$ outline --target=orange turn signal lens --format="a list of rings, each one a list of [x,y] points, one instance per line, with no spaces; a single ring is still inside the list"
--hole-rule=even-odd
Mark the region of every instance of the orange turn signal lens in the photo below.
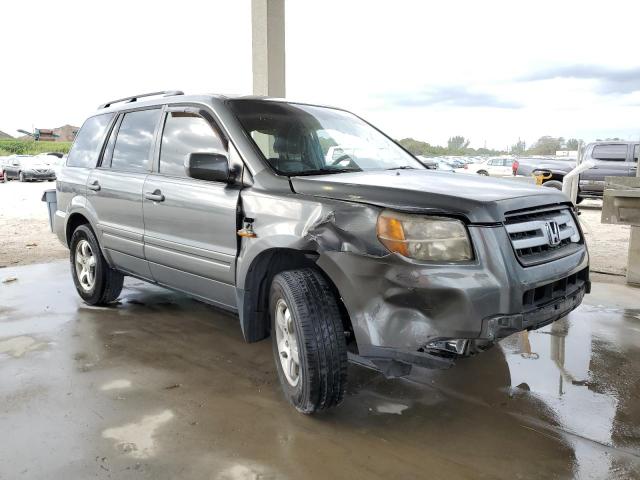
[[[405,238],[404,230],[401,221],[396,218],[381,214],[378,218],[376,229],[378,238],[389,251],[398,253],[405,256],[409,256],[409,253]]]

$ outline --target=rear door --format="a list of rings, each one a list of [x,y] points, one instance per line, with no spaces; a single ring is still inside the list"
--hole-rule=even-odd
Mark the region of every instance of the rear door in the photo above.
[[[630,168],[631,164],[630,160],[630,144],[597,144],[592,147],[589,157],[595,161],[595,166],[581,174],[579,183],[581,191],[601,195],[604,189],[604,180],[606,176],[626,176],[630,175]]]
[[[226,138],[211,116],[198,109],[187,107],[173,107],[166,110],[160,140],[160,148],[153,172],[147,178],[144,185],[145,252],[153,277],[157,282],[231,309],[236,307],[235,286],[235,264],[238,246],[237,235],[237,212],[240,188],[226,183],[193,179],[186,175],[185,163],[192,153],[219,153],[229,156]]]
[[[113,128],[100,166],[92,171],[87,182],[87,199],[96,216],[99,240],[109,261],[117,268],[123,271],[146,278],[151,278],[148,264],[144,258],[143,243],[144,225],[143,221],[142,200],[144,182],[150,170],[155,146],[155,137],[161,115],[161,107],[157,108],[131,111],[121,114]]]

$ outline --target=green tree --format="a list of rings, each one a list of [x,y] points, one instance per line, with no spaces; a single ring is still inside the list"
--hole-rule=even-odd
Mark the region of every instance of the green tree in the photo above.
[[[574,138],[571,138],[566,141],[565,148],[568,150],[578,150],[579,146],[582,141]]]
[[[511,146],[510,153],[516,155],[523,155],[526,149],[526,145],[525,142],[519,139],[517,143]]]
[[[461,151],[467,149],[471,141],[463,136],[456,135],[458,136],[449,137],[448,142],[448,150],[451,152],[456,152]]]
[[[528,152],[528,153],[532,154],[541,155],[554,155],[556,151],[560,150],[564,142],[564,138],[560,137],[542,136],[538,140]]]

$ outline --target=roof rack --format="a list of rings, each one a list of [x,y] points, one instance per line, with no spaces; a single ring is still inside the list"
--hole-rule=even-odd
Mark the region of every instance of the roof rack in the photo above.
[[[136,102],[140,98],[160,95],[167,96],[184,95],[184,91],[174,90],[168,91],[163,91],[141,94],[110,101],[99,106],[98,109],[106,108],[116,103],[124,102],[129,103]]]

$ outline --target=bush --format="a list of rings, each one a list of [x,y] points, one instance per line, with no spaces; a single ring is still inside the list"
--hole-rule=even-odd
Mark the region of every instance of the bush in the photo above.
[[[71,147],[72,142],[42,142],[19,140],[0,140],[0,155],[22,154],[33,155],[45,152],[53,152],[68,153]]]

